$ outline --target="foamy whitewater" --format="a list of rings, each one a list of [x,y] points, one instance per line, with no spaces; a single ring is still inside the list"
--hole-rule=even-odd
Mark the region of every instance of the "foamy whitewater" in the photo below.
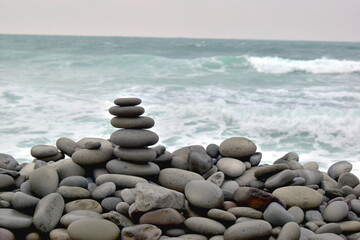
[[[113,105],[112,100],[119,97],[141,97],[147,115],[155,119],[156,124],[153,130],[159,134],[161,144],[171,151],[181,147],[197,144],[205,146],[211,143],[219,144],[228,137],[243,136],[253,140],[263,154],[263,161],[271,163],[290,151],[298,152],[301,162],[318,161],[325,170],[333,163],[340,160],[348,160],[354,164],[353,173],[360,175],[360,43],[295,42],[285,41],[262,41],[142,38],[23,36],[0,35],[0,152],[12,155],[20,162],[31,161],[30,148],[38,144],[54,144],[59,137],[67,137],[77,141],[84,137],[101,137],[107,139],[115,129],[109,123],[111,116],[107,109]]]

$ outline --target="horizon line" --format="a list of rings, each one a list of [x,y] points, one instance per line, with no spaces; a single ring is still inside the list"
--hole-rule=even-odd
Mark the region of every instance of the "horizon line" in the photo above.
[[[209,40],[227,40],[254,41],[276,41],[309,42],[322,42],[339,43],[343,42],[344,43],[360,43],[360,39],[359,41],[345,40],[316,40],[288,39],[267,39],[245,38],[237,38],[225,37],[221,38],[213,37],[210,38],[206,37],[175,37],[153,36],[139,36],[135,35],[135,36],[113,35],[90,35],[92,34],[86,35],[60,34],[56,34],[28,33],[0,33],[0,37],[2,35],[29,36],[36,36],[59,37],[97,37],[101,38],[101,37],[105,38],[108,37],[108,38],[112,37],[117,38],[115,37],[124,38],[139,38],[172,39],[186,39]]]

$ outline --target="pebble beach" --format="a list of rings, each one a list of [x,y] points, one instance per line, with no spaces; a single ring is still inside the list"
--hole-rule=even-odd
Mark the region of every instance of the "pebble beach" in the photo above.
[[[76,141],[65,136],[60,138],[52,145],[35,145],[29,151],[34,161],[19,164],[16,157],[0,152],[0,240],[24,239],[29,240],[49,239],[54,240],[216,240],[274,239],[283,240],[325,240],[360,239],[360,179],[352,172],[353,164],[345,160],[334,163],[325,171],[319,170],[319,163],[315,161],[303,163],[295,149],[270,163],[262,163],[262,153],[257,151],[258,145],[246,136],[235,136],[225,139],[218,145],[210,142],[207,146],[197,145],[185,146],[170,152],[164,145],[157,145],[160,137],[151,129],[155,124],[155,118],[147,117],[140,98],[116,98],[109,112],[113,117],[110,122],[115,131],[107,139],[86,136]]]

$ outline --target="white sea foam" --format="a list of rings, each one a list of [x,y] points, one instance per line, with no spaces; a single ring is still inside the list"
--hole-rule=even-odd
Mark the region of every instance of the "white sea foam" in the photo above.
[[[297,71],[301,71],[316,74],[328,74],[339,73],[339,74],[360,72],[360,61],[341,60],[335,59],[328,59],[324,58],[311,60],[300,60],[290,59],[275,57],[260,57],[248,56],[247,59],[251,66],[257,71],[263,73],[281,74],[293,72]]]

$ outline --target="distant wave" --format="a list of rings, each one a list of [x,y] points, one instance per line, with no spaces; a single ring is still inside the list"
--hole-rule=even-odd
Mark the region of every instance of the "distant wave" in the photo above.
[[[288,59],[276,57],[255,57],[251,56],[246,59],[256,71],[263,73],[281,74],[293,72],[297,71],[301,71],[310,73],[315,74],[334,74],[339,73],[339,74],[360,72],[360,61],[341,60],[335,59],[329,59],[325,58],[310,60],[298,60]]]

